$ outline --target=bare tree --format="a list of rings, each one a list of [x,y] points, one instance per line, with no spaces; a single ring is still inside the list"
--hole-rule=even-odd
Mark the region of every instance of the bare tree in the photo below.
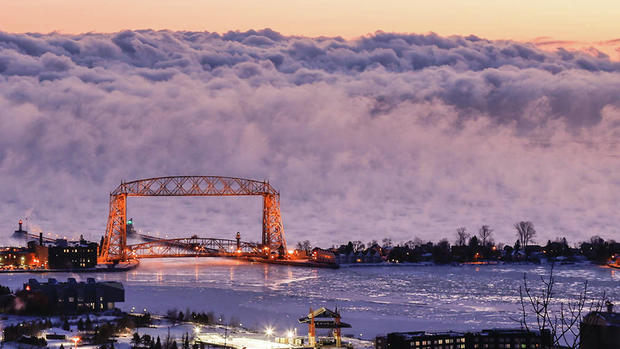
[[[517,231],[517,235],[519,239],[521,247],[525,250],[528,243],[533,241],[533,237],[536,235],[536,231],[532,222],[528,221],[521,221],[514,225]]]
[[[415,242],[412,240],[408,240],[408,241],[404,243],[404,247],[405,246],[410,249],[414,249],[416,246]]]
[[[425,244],[426,244],[426,242],[420,238],[416,236],[413,241],[415,247],[416,246],[421,246]]]
[[[368,248],[372,248],[377,246],[380,247],[380,246],[377,240],[374,239],[370,241],[366,244],[367,249]]]
[[[456,242],[458,246],[464,246],[466,245],[470,235],[466,232],[466,228],[464,227],[460,227],[456,229],[457,235],[457,240]]]
[[[587,313],[594,311],[600,311],[605,303],[606,297],[604,292],[599,300],[591,299],[588,293],[588,284],[587,279],[584,283],[583,289],[575,299],[566,301],[556,300],[554,290],[555,283],[554,268],[552,263],[548,279],[540,276],[542,286],[540,290],[532,290],[529,286],[525,272],[523,278],[523,285],[519,287],[521,315],[518,321],[523,329],[529,331],[533,328],[541,332],[546,330],[550,332],[553,346],[564,346],[575,349],[579,347],[580,337],[585,334],[580,333],[580,325]],[[531,324],[529,317],[535,316],[535,324]]]
[[[483,225],[479,230],[478,234],[482,240],[482,246],[486,246],[487,240],[489,238],[493,231],[488,225]]]
[[[296,248],[299,250],[304,251],[308,254],[309,254],[312,248],[312,246],[309,240],[305,240],[297,243]]]
[[[382,241],[382,248],[391,248],[393,243],[391,238],[383,238]]]
[[[365,244],[358,240],[352,242],[353,246],[354,253],[355,252],[359,252],[364,250],[365,248]]]

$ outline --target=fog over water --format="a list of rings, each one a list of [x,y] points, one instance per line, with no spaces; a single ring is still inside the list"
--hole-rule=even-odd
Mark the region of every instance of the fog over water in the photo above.
[[[97,242],[106,225],[109,194],[121,181],[172,175],[219,175],[269,180],[281,193],[282,212],[288,240],[292,243],[306,238],[324,246],[387,236],[396,240],[453,238],[455,227],[464,226],[474,233],[483,223],[493,227],[496,241],[515,242],[513,224],[523,219],[535,222],[541,242],[564,236],[574,243],[598,234],[606,238],[618,238],[617,211],[620,206],[620,136],[620,63],[595,50],[588,53],[560,48],[548,53],[532,44],[467,36],[418,35],[379,32],[353,40],[288,36],[268,30],[223,33],[143,30],[104,34],[17,34],[0,32],[0,198],[0,232],[11,232],[19,218],[28,218],[28,229],[74,236],[84,234]],[[217,233],[227,237],[239,231],[248,236],[260,236],[260,200],[173,200],[162,206],[154,200],[130,201],[130,215],[144,213],[137,222],[143,230]]]
[[[519,317],[518,288],[525,272],[534,286],[539,284],[539,275],[548,275],[549,265],[504,265],[357,267],[334,270],[253,264],[225,259],[210,259],[179,258],[164,260],[144,260],[138,269],[125,273],[91,274],[0,274],[0,284],[16,288],[29,278],[43,279],[51,276],[63,281],[67,276],[84,280],[88,277],[95,277],[99,280],[116,280],[124,283],[126,291],[126,302],[118,305],[129,312],[133,306],[138,311],[146,310],[163,314],[170,309],[204,311],[213,311],[216,315],[224,314],[227,319],[236,318],[246,326],[261,330],[268,325],[274,325],[280,332],[296,326],[298,318],[304,315],[310,307],[337,307],[342,311],[343,321],[352,324],[353,328],[344,332],[369,338],[381,333],[402,330],[464,330],[520,326],[514,319]],[[588,281],[591,296],[601,297],[603,292],[613,301],[620,304],[620,273],[614,269],[585,264],[555,266],[556,283],[555,297],[564,302],[574,299],[582,289],[584,280]],[[305,333],[306,327],[297,326],[299,333]]]

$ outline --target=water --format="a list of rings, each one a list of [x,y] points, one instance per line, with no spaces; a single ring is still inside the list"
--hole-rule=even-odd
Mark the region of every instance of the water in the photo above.
[[[519,327],[519,289],[525,272],[532,286],[540,285],[540,275],[549,275],[549,265],[414,266],[341,268],[337,270],[301,268],[249,263],[224,259],[185,259],[144,260],[138,269],[125,273],[93,274],[0,274],[0,284],[16,288],[29,278],[43,279],[53,277],[62,280],[72,276],[81,279],[93,276],[100,280],[114,280],[123,282],[126,290],[126,302],[118,305],[124,310],[149,311],[163,314],[170,309],[201,311],[212,311],[217,315],[222,314],[227,321],[234,319],[245,326],[259,330],[271,325],[282,331],[296,327],[300,334],[308,330],[297,323],[297,319],[305,315],[311,306],[315,309],[322,306],[341,309],[344,321],[354,326],[343,333],[371,338],[378,334],[394,331],[433,330],[471,330],[504,327]],[[620,305],[620,271],[588,264],[556,266],[555,298],[565,302],[576,298],[587,279],[591,296],[600,297],[604,291],[608,297]]]

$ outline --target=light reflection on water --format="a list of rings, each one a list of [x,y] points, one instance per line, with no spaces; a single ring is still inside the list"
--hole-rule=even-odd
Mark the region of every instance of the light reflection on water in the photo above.
[[[398,330],[457,330],[499,327],[519,327],[513,319],[518,317],[519,288],[525,272],[532,287],[540,284],[540,276],[548,276],[549,268],[545,265],[432,266],[417,266],[342,268],[337,270],[301,268],[250,263],[225,259],[187,259],[144,260],[139,268],[128,273],[31,275],[23,274],[0,274],[0,283],[15,288],[28,279],[54,277],[61,280],[67,277],[85,278],[94,276],[101,280],[118,280],[125,284],[128,299],[120,306],[127,310],[134,306],[138,309],[146,308],[162,313],[171,308],[212,311],[243,319],[244,323],[259,327],[266,321],[289,328],[311,307],[338,307],[343,313],[345,320],[353,325],[355,333],[363,332],[369,335]],[[603,293],[620,304],[620,276],[612,269],[587,264],[558,266],[555,271],[556,279],[556,297],[565,302],[576,297],[582,289],[584,281],[588,280],[590,293],[597,296]]]

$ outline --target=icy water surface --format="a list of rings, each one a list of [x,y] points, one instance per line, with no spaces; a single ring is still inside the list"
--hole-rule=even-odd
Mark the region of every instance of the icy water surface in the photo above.
[[[258,329],[271,325],[281,330],[297,327],[301,334],[307,329],[297,324],[297,319],[307,313],[309,307],[338,307],[343,315],[343,320],[354,326],[348,333],[369,338],[381,333],[405,330],[461,330],[506,327],[518,327],[519,301],[518,290],[525,272],[534,287],[539,285],[539,275],[548,275],[549,265],[414,266],[341,268],[337,270],[301,268],[248,263],[223,259],[187,259],[146,260],[135,270],[125,273],[91,274],[0,274],[0,284],[16,288],[29,278],[44,279],[51,276],[58,279],[95,277],[100,280],[114,280],[123,282],[126,290],[126,302],[118,306],[128,311],[134,306],[137,312],[145,309],[164,314],[168,309],[212,311],[217,315],[223,314],[225,319],[236,318],[246,326]],[[574,298],[583,288],[584,281],[588,280],[590,293],[599,297],[604,291],[616,304],[620,304],[620,271],[588,264],[556,266],[556,297],[564,301]]]

